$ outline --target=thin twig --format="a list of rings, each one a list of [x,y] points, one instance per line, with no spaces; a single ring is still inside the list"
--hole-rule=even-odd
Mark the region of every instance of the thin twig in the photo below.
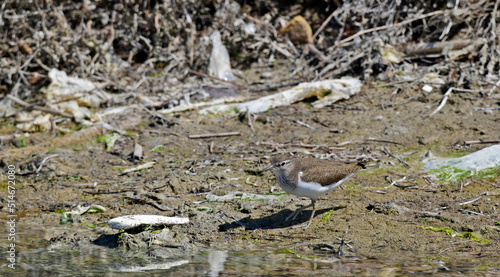
[[[264,145],[269,145],[275,147],[282,147],[280,148],[289,147],[293,147],[312,148],[322,148],[320,147],[327,148],[331,148],[326,145],[305,144],[289,143],[285,144],[269,142],[258,142],[257,145],[261,144]],[[334,148],[337,149],[345,149],[343,148]]]
[[[403,160],[400,158],[391,153],[389,149],[388,150],[387,146],[384,146],[384,150],[386,153],[388,155],[396,159],[400,162],[407,168],[411,168],[411,166]]]
[[[464,202],[458,204],[456,204],[460,206],[464,205],[467,205],[472,203],[476,201],[481,199],[481,197],[477,197],[479,198],[476,198],[472,200]]]
[[[6,96],[13,101],[29,110],[37,110],[53,114],[58,115],[69,118],[73,118],[73,115],[63,112],[48,108],[35,105],[32,105],[16,97],[9,94]],[[13,115],[9,115],[5,117],[9,117]]]
[[[148,130],[144,130],[144,132],[148,132],[162,134],[171,135],[179,137],[181,137],[181,135],[173,132],[161,131],[157,130],[153,130],[147,129]]]
[[[308,124],[301,121],[290,118],[286,116],[283,116],[283,118],[294,122],[300,125],[304,126],[313,130],[317,130],[318,129]]]
[[[203,134],[189,135],[188,138],[193,139],[205,138],[218,137],[235,136],[239,136],[242,134],[239,132],[226,132],[222,133],[211,133]]]
[[[473,140],[469,141],[465,141],[464,144],[468,145],[475,144],[483,144],[500,143],[500,140]]]
[[[422,15],[418,17],[409,19],[398,23],[389,25],[372,28],[360,31],[357,33],[347,38],[340,41],[339,45],[341,45],[345,43],[354,39],[355,38],[368,33],[374,32],[404,25],[411,23],[411,22],[426,18],[432,16],[436,15],[443,14],[447,11],[440,10]]]
[[[253,126],[253,115],[249,112],[248,108],[247,110],[248,124],[251,129],[253,134],[255,135],[256,134],[255,130]]]
[[[336,14],[340,13],[341,9],[336,9],[336,10],[332,12],[329,16],[322,24],[314,34],[309,41],[309,43],[312,43],[319,34],[326,26]]]
[[[440,111],[443,108],[447,101],[449,96],[453,90],[453,88],[449,88],[446,93],[445,93],[441,102],[437,108],[430,114],[426,117],[428,118]]]
[[[338,253],[339,258],[342,257],[342,249],[345,242],[345,239],[347,234],[350,227],[351,226],[348,226],[341,241],[339,248]]]
[[[337,146],[343,146],[348,144],[361,143],[373,142],[388,143],[399,145],[406,145],[401,143],[391,141],[375,139],[368,138],[370,139],[362,140],[358,140],[348,141],[337,144]]]
[[[48,156],[43,159],[38,168],[35,172],[35,173],[39,173],[41,170],[44,164],[50,159],[54,157],[57,157],[58,155],[59,154],[55,154]]]

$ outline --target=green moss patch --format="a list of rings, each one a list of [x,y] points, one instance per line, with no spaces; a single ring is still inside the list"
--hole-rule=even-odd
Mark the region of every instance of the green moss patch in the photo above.
[[[442,228],[427,226],[420,226],[421,229],[430,230],[437,232],[445,232],[448,236],[453,237],[461,237],[466,238],[482,243],[489,243],[489,239],[482,239],[478,237],[475,233],[471,232],[460,233],[456,232],[450,228],[448,227],[442,227]]]
[[[446,182],[455,182],[459,181],[464,180],[470,177],[487,178],[496,178],[498,174],[497,168],[490,168],[478,171],[460,169],[456,167],[448,166],[444,166],[438,169],[432,169],[428,172],[434,174],[439,181]]]

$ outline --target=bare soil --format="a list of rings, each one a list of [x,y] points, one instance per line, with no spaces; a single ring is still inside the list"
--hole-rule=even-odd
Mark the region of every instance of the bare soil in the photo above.
[[[247,253],[264,249],[273,249],[282,255],[307,260],[339,256],[325,250],[327,246],[321,244],[333,245],[335,252],[347,229],[343,255],[364,264],[359,266],[379,270],[382,266],[372,260],[387,260],[399,263],[399,273],[424,272],[430,268],[438,270],[443,262],[449,267],[467,264],[470,270],[481,266],[491,274],[500,273],[500,216],[497,210],[500,202],[500,177],[493,179],[471,178],[455,184],[440,183],[425,174],[421,161],[430,152],[437,156],[458,156],[481,149],[488,144],[463,145],[466,140],[498,139],[500,120],[499,110],[485,111],[472,108],[498,106],[498,95],[482,95],[478,93],[453,93],[443,109],[431,117],[427,117],[437,107],[443,96],[441,92],[422,93],[418,86],[405,87],[400,93],[393,94],[394,86],[372,84],[350,99],[319,110],[315,109],[306,101],[257,115],[250,128],[247,115],[217,115],[199,116],[195,110],[159,117],[138,108],[109,120],[112,125],[128,126],[129,135],[120,137],[111,151],[106,151],[102,143],[97,142],[97,135],[60,147],[50,144],[50,134],[34,134],[28,140],[28,150],[45,143],[35,154],[9,146],[0,153],[3,166],[14,164],[20,173],[34,170],[46,156],[58,154],[44,164],[39,173],[16,177],[18,226],[32,229],[22,240],[26,250],[40,248],[62,240],[73,249],[79,249],[71,238],[78,236],[80,242],[93,242],[106,236],[118,236],[118,231],[108,227],[106,223],[111,218],[131,214],[182,215],[190,218],[190,224],[171,228],[175,234],[181,235],[196,247],[209,247]],[[310,203],[310,199],[281,194],[272,172],[258,173],[276,153],[292,153],[300,157],[310,156],[340,160],[368,159],[368,168],[317,202],[317,212],[309,229],[293,227],[308,221],[311,210],[306,210],[294,221],[284,221],[291,211]],[[105,213],[77,215],[65,225],[60,227],[61,209],[71,211],[77,205],[99,204],[107,208]],[[236,199],[224,202],[210,202],[205,199],[210,194],[222,196],[236,192],[283,196],[280,200]],[[448,227],[458,233],[474,232],[480,241],[425,229],[420,227]],[[223,132],[240,132],[240,136],[192,139],[187,135]],[[119,171],[152,161],[157,163],[149,169],[126,174]],[[129,157],[137,142],[145,151],[145,159],[132,161]],[[7,208],[2,195],[2,217],[6,218]],[[163,150],[151,151],[157,145],[163,145]],[[408,169],[395,156],[409,164]],[[309,124],[311,128],[301,125],[297,121]],[[105,247],[112,247],[113,243],[104,243]]]

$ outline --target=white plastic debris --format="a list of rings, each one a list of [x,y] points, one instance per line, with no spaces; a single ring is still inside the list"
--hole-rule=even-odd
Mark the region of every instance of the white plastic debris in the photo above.
[[[49,103],[48,106],[53,109],[72,114],[77,122],[81,122],[83,118],[90,116],[90,111],[85,107],[99,107],[102,103],[110,98],[108,94],[98,89],[98,85],[89,80],[69,76],[63,71],[55,69],[50,69],[48,76],[51,81],[48,87],[43,90]]]
[[[231,81],[235,79],[235,77],[232,72],[231,69],[229,54],[227,48],[222,44],[221,40],[221,36],[219,31],[215,31],[209,36],[212,41],[212,50],[208,70],[209,74],[210,74],[227,81]]]
[[[52,81],[44,91],[48,100],[54,99],[59,101],[70,98],[75,99],[80,106],[93,107],[99,107],[103,100],[105,100],[93,93],[88,92],[92,92],[99,87],[90,80],[67,76],[66,72],[54,68],[49,71],[48,77]]]
[[[477,176],[485,178],[494,177],[500,165],[500,145],[494,145],[461,157],[448,159],[431,157],[424,161],[426,168],[440,180],[453,182],[472,176]]]
[[[215,114],[221,112],[233,112],[248,111],[251,113],[260,113],[281,106],[287,106],[291,104],[314,96],[320,99],[312,103],[313,107],[317,108],[321,108],[331,104],[341,99],[347,99],[361,90],[361,83],[359,79],[350,77],[344,77],[339,79],[302,83],[288,90],[278,93],[259,98],[255,100],[242,103],[238,103],[213,106],[200,110],[199,114],[207,114],[211,113]]]
[[[186,224],[189,222],[189,218],[179,217],[170,217],[154,215],[129,215],[125,216],[114,218],[109,221],[108,224],[111,228],[116,229],[125,230],[141,226],[152,226],[173,225]]]
[[[432,92],[433,88],[432,86],[428,85],[424,85],[422,88],[422,90],[428,93]]]

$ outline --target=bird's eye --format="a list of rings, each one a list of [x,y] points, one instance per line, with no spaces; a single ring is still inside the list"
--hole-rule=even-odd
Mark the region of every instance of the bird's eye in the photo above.
[[[283,162],[282,161],[281,166],[284,166],[285,164],[285,162]]]

